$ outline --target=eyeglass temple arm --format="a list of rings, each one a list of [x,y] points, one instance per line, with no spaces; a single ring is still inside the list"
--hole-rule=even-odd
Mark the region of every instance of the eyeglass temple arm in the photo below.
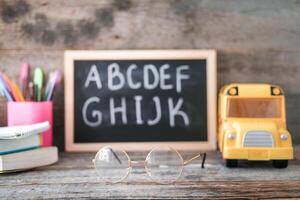
[[[112,152],[114,156],[117,160],[119,163],[120,164],[121,164],[121,160],[119,158],[112,148],[109,148],[111,152]]]
[[[204,166],[206,159],[206,153],[202,153],[204,154],[199,154],[196,156],[186,161],[184,161],[184,165],[186,165],[192,161],[200,157],[201,155],[202,157],[201,169],[202,168],[204,168]]]

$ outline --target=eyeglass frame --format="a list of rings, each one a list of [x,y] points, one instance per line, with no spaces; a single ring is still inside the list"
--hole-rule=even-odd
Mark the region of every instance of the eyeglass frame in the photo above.
[[[167,183],[164,183],[153,179],[153,177],[152,177],[148,167],[147,166],[147,159],[151,154],[153,151],[158,149],[160,147],[154,147],[147,155],[145,159],[146,160],[132,160],[126,151],[122,149],[118,149],[118,150],[123,152],[127,158],[128,160],[128,169],[129,169],[126,175],[119,180],[115,181],[107,181],[113,184],[122,182],[123,181],[131,174],[132,168],[134,166],[138,166],[143,165],[147,174],[151,179],[154,182],[161,184],[167,184],[176,182],[180,177],[182,174],[184,167],[192,161],[200,157],[202,157],[202,161],[201,166],[202,170],[204,167],[205,169],[206,153],[201,153],[185,161],[184,160],[181,154],[175,149],[171,147],[167,146],[167,147],[176,152],[179,157],[181,161],[181,168],[180,172],[176,178],[174,178],[174,180]],[[113,154],[116,159],[120,162],[120,160],[116,154],[111,146],[104,146],[98,150],[96,154],[94,159],[92,160],[95,169],[97,172],[95,159],[100,151],[105,148],[109,148],[110,150]]]

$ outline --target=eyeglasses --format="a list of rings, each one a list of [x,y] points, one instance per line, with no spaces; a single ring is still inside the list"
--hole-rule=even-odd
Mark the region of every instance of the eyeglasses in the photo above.
[[[170,147],[160,147],[152,149],[148,154],[144,161],[132,161],[128,155],[124,150],[114,149],[109,146],[105,146],[99,150],[93,160],[94,166],[100,178],[106,182],[113,183],[117,183],[122,181],[127,178],[131,171],[133,166],[137,166],[141,165],[144,166],[147,173],[153,181],[159,183],[163,184],[167,184],[175,182],[181,175],[183,170],[183,167],[192,161],[202,156],[202,161],[201,168],[205,168],[204,167],[206,157],[206,153],[200,154],[197,155],[188,160],[184,161],[180,153],[174,149]]]

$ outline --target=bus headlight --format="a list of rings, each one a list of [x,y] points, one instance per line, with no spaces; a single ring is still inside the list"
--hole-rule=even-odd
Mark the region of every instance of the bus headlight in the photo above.
[[[236,138],[236,134],[234,133],[228,133],[227,136],[228,139],[234,140]]]
[[[280,135],[280,139],[285,141],[286,140],[288,139],[288,134],[287,133],[283,133]]]

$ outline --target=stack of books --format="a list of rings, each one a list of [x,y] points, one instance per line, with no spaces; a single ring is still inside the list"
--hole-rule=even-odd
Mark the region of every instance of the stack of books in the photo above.
[[[49,122],[44,122],[31,125],[22,126],[6,127],[0,127],[0,173],[5,173],[9,172],[27,170],[33,168],[49,165],[57,162],[58,158],[58,152],[57,147],[42,147],[42,140],[41,133],[45,131],[50,128]]]

